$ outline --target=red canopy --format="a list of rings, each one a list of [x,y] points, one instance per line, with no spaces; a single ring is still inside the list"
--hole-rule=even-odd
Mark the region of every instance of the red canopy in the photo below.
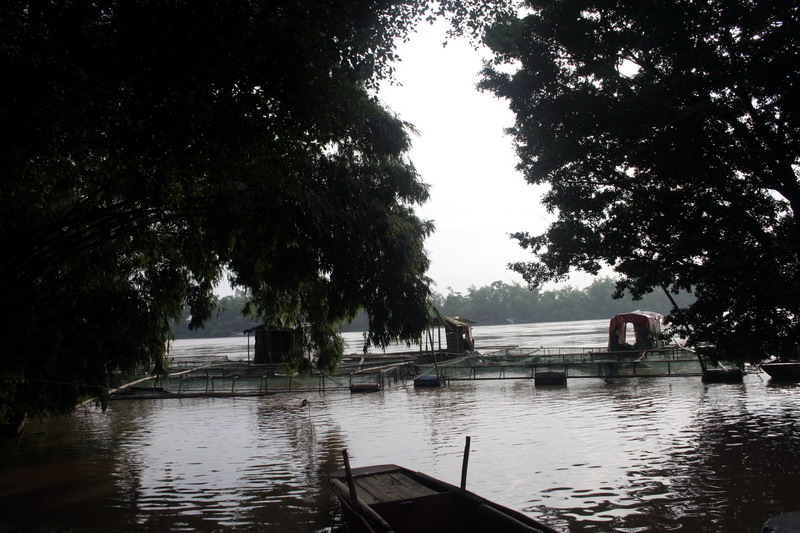
[[[654,312],[637,310],[632,312],[616,315],[611,319],[609,329],[609,342],[608,347],[609,351],[615,351],[629,349],[650,349],[663,345],[663,341],[659,337],[663,315]],[[626,332],[628,322],[634,325],[635,342],[633,346],[626,344]]]

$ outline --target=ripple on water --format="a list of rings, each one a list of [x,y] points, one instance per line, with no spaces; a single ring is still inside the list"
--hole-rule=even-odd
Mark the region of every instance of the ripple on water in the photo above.
[[[0,465],[7,484],[0,484],[0,516],[40,516],[42,502],[68,497],[73,505],[59,507],[59,523],[140,531],[284,531],[289,523],[299,531],[313,531],[333,524],[339,512],[325,478],[328,472],[341,466],[341,449],[348,448],[353,466],[395,462],[458,484],[465,436],[472,436],[468,488],[544,520],[565,531],[664,531],[680,527],[686,531],[757,530],[769,514],[776,514],[800,499],[795,476],[800,469],[800,388],[776,388],[748,377],[744,387],[705,386],[696,378],[627,380],[611,383],[589,379],[570,381],[567,387],[539,390],[528,380],[461,382],[436,390],[416,390],[409,385],[366,396],[344,393],[279,395],[256,399],[209,399],[114,403],[106,413],[86,409],[65,421],[32,424],[23,448],[3,443]]]

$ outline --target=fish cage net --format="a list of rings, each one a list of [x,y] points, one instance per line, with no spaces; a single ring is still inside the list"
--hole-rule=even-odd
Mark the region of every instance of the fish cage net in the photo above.
[[[508,349],[496,353],[475,355],[437,364],[420,367],[420,373],[438,375],[447,380],[535,378],[538,373],[559,372],[571,377],[631,377],[697,375],[703,372],[699,362],[693,355],[678,351],[665,351],[649,354],[616,353],[587,351],[583,352],[561,353],[534,351],[511,353]]]

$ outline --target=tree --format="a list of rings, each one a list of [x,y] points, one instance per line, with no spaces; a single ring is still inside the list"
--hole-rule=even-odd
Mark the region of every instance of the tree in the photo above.
[[[659,288],[695,290],[697,302],[670,315],[673,326],[695,346],[714,345],[716,356],[739,360],[760,360],[768,355],[791,358],[800,355],[800,269],[798,219],[800,207],[800,55],[800,11],[795,2],[735,0],[669,1],[529,0],[527,16],[503,20],[488,32],[487,41],[496,53],[494,63],[486,66],[482,87],[508,100],[517,117],[512,132],[520,159],[519,167],[529,182],[550,184],[543,203],[558,217],[541,235],[514,234],[522,247],[533,251],[534,261],[510,265],[533,285],[562,278],[572,268],[596,274],[605,263],[622,276],[616,287],[637,297]]]
[[[218,2],[175,1],[23,2],[12,0],[0,5],[0,322],[4,327],[0,381],[0,403],[32,415],[71,408],[78,398],[103,392],[116,376],[144,365],[161,372],[170,323],[188,304],[193,328],[201,325],[213,312],[213,286],[228,271],[231,283],[253,295],[247,311],[276,324],[312,323],[314,344],[325,354],[319,366],[331,370],[338,360],[335,326],[363,308],[369,316],[369,342],[380,345],[395,339],[417,338],[427,319],[428,261],[422,242],[434,227],[414,214],[413,206],[426,200],[428,192],[407,156],[410,126],[380,106],[373,89],[391,75],[395,44],[420,20],[448,11],[457,19],[489,8],[397,0],[272,2],[267,0]]]

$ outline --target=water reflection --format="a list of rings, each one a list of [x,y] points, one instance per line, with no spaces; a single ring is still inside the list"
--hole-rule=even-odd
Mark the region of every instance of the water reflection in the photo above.
[[[341,448],[341,436],[336,435],[335,424],[317,432],[309,419],[309,410],[294,397],[275,397],[262,400],[214,400],[163,402],[159,410],[160,416],[150,419],[146,427],[128,436],[125,469],[135,464],[139,473],[135,477],[138,496],[133,502],[140,531],[191,531],[240,530],[285,531],[288,523],[300,531],[313,530],[319,523],[331,523],[332,517],[328,509],[321,509],[314,503],[331,497],[321,480],[326,472],[336,468],[336,449]],[[127,416],[125,404],[114,404],[114,416]],[[317,439],[331,442],[331,446],[321,449]]]
[[[800,467],[800,387],[767,383],[748,375],[743,385],[703,385],[698,378],[574,379],[565,387],[536,389],[529,380],[460,382],[443,389],[421,390],[401,386],[375,394],[287,394],[255,399],[199,399],[114,402],[106,414],[89,408],[67,418],[33,423],[19,441],[0,442],[0,521],[36,525],[64,525],[136,531],[313,531],[338,523],[339,510],[326,481],[327,473],[340,467],[340,449],[348,448],[353,465],[399,463],[457,484],[465,435],[473,437],[468,487],[502,504],[522,510],[565,531],[757,531],[768,516],[797,508],[800,493],[795,474]]]

